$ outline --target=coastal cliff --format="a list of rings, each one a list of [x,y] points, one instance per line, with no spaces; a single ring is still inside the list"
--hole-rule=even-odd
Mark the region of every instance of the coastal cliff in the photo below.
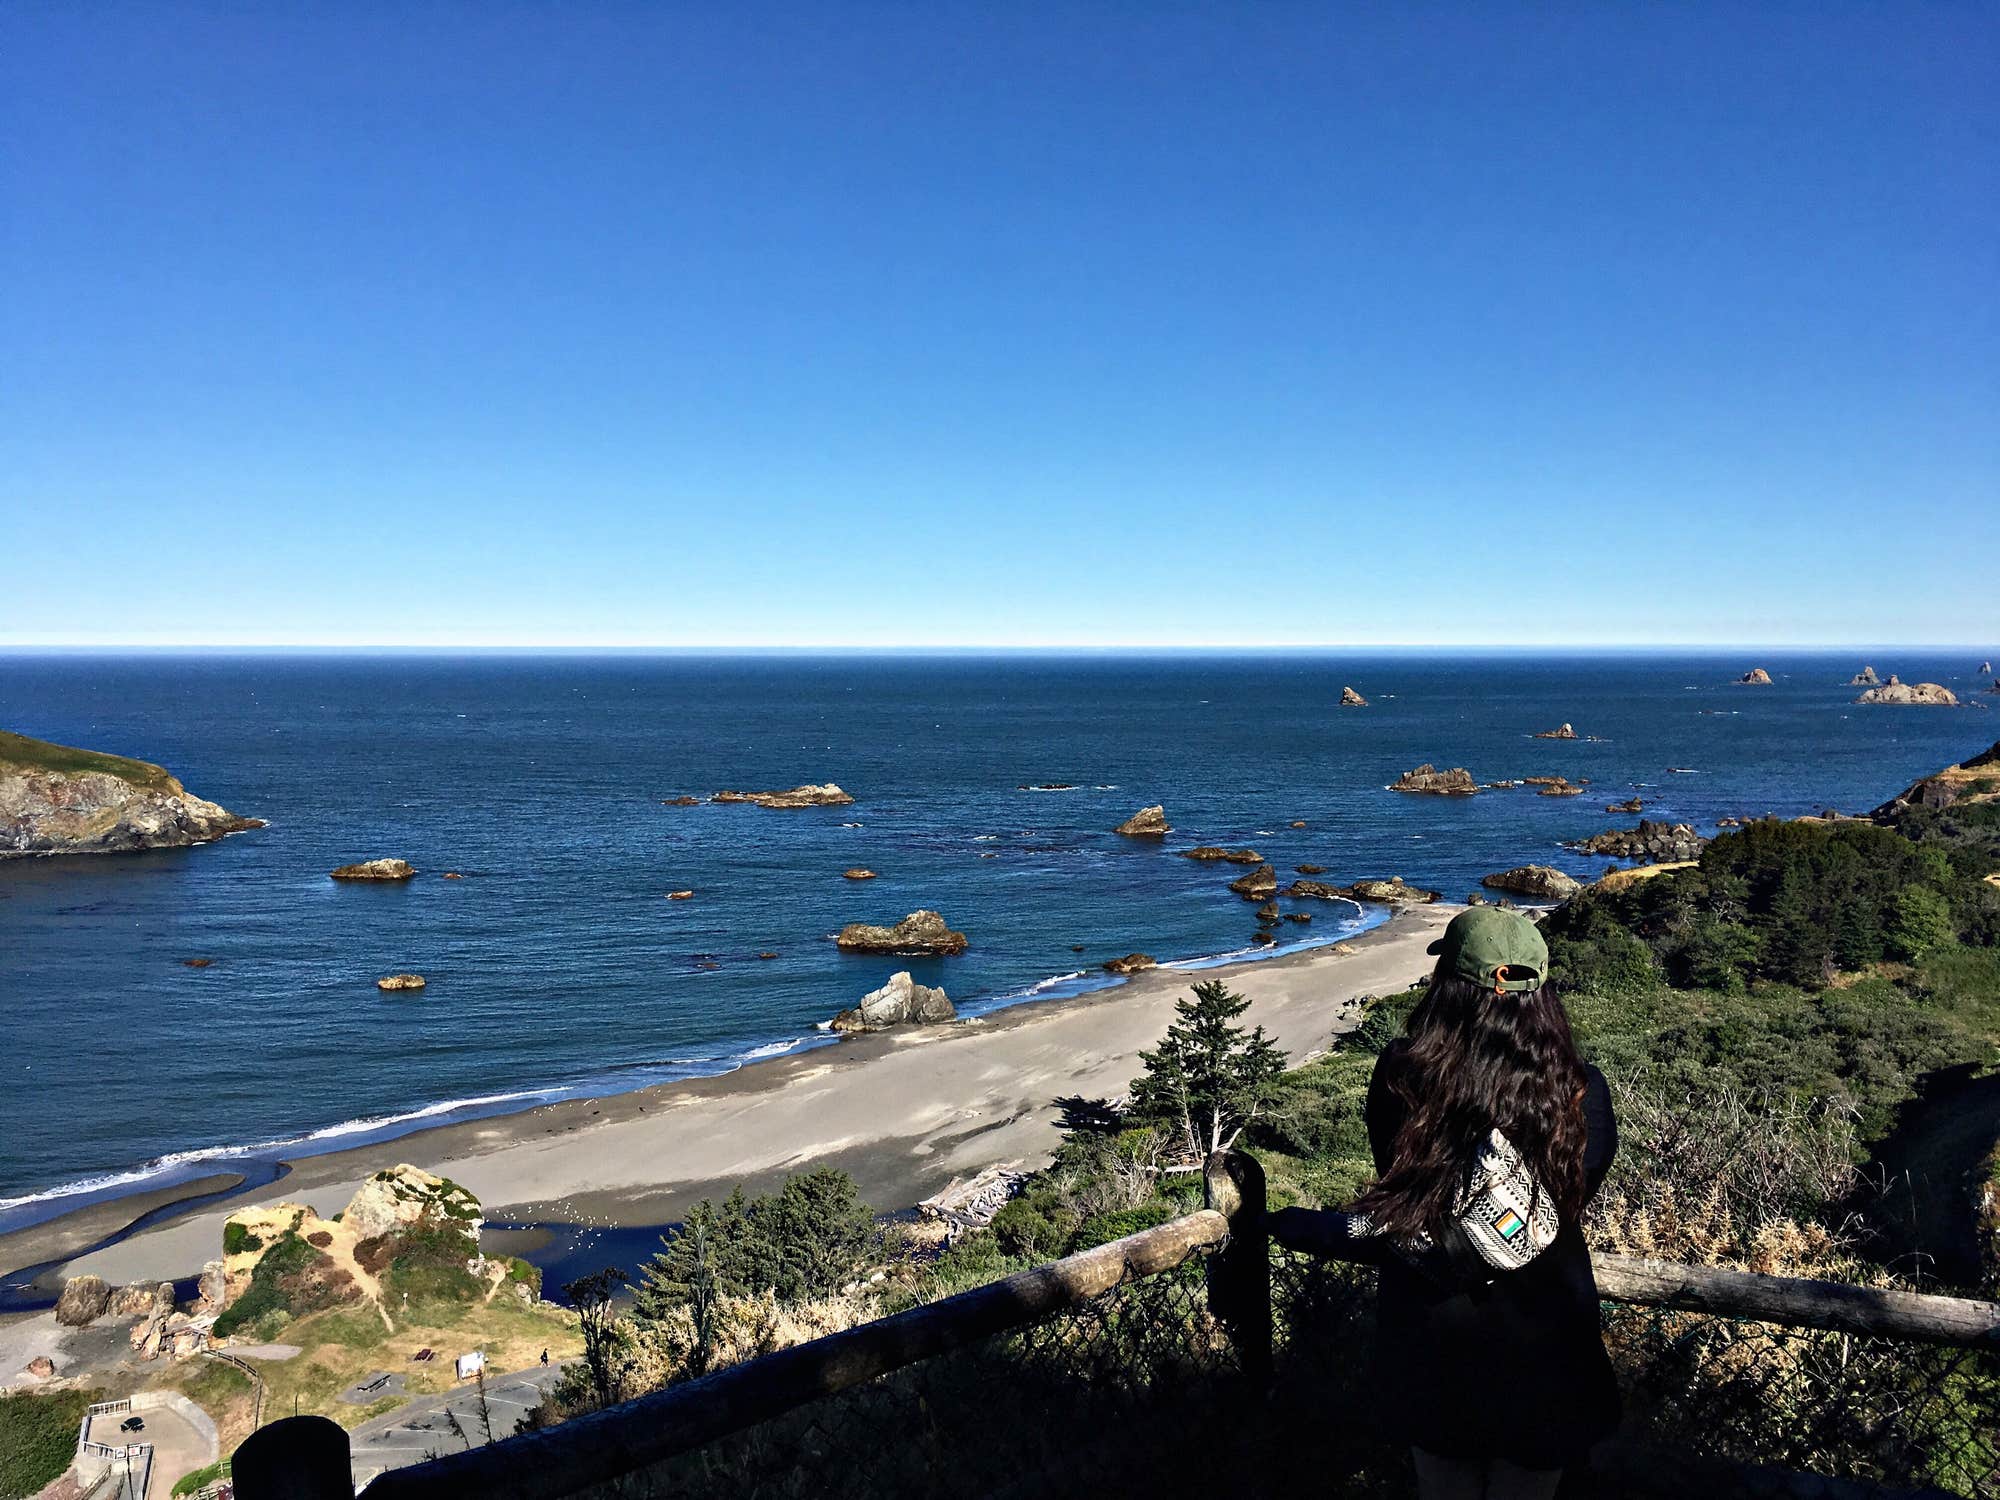
[[[0,856],[113,853],[188,846],[263,825],[262,820],[242,817],[188,792],[176,778],[156,764],[69,747],[0,730]]]

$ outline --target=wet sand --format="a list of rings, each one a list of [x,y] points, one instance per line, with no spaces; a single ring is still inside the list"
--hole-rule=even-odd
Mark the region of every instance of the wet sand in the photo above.
[[[382,1143],[300,1160],[280,1182],[218,1200],[69,1262],[64,1274],[94,1272],[113,1282],[192,1275],[218,1254],[226,1215],[254,1203],[303,1200],[330,1215],[377,1169],[405,1161],[453,1178],[478,1195],[492,1219],[601,1226],[653,1225],[676,1219],[686,1203],[742,1182],[753,1191],[809,1165],[847,1168],[878,1211],[908,1207],[960,1176],[1000,1162],[1039,1166],[1057,1141],[1058,1097],[1120,1098],[1138,1069],[1137,1053],[1155,1044],[1172,1019],[1174,1002],[1199,978],[1223,978],[1254,1001],[1248,1020],[1265,1027],[1297,1064],[1356,1023],[1362,997],[1399,991],[1429,972],[1428,944],[1459,907],[1436,905],[1397,912],[1386,924],[1349,941],[1347,954],[1324,948],[1200,971],[1151,970],[1112,990],[1016,1007],[983,1020],[852,1038],[836,1046],[750,1065],[733,1073],[429,1129]],[[132,1200],[115,1200],[0,1238],[0,1267],[53,1258],[24,1253],[34,1235],[45,1245],[86,1244],[99,1237],[74,1224],[88,1214],[115,1230],[139,1215]]]

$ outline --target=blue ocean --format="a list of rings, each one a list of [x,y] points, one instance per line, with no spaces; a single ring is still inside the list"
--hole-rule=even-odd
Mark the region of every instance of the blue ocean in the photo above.
[[[1536,859],[1587,875],[1605,868],[1558,843],[1634,820],[1603,805],[1639,793],[1650,815],[1712,827],[1726,815],[1869,809],[1917,777],[2000,739],[2000,716],[1986,708],[1855,708],[1846,681],[1861,665],[1946,684],[1979,705],[1978,654],[1888,650],[1830,655],[1416,653],[872,655],[19,654],[0,656],[0,728],[163,763],[193,791],[270,825],[205,848],[124,856],[0,861],[0,1228],[11,1228],[109,1192],[566,1093],[610,1091],[829,1043],[817,1026],[902,966],[974,1012],[1107,984],[1100,963],[1136,948],[1168,961],[1242,954],[1256,929],[1227,882],[1239,870],[1177,857],[1194,842],[1255,846],[1281,869],[1318,863],[1333,881],[1398,874],[1459,899],[1491,871]],[[918,907],[938,908],[972,943],[964,956],[918,962],[840,955],[830,937],[846,921],[890,922]],[[1586,797],[1545,799],[1528,787],[1451,800],[1390,793],[1384,784],[1419,762],[1466,766],[1482,781],[1546,773],[1591,781]],[[784,811],[664,800],[832,780],[855,795],[853,806]],[[334,883],[333,866],[380,855],[407,858],[422,874],[400,886]],[[1315,903],[1313,926],[1284,928],[1288,941],[1327,942],[1380,915]],[[1149,803],[1163,804],[1176,833],[1162,844],[1117,837],[1111,829]],[[374,979],[408,969],[428,977],[423,992],[385,996]],[[1363,710],[1336,706],[1348,683],[1371,700]],[[1584,740],[1532,738],[1566,720]],[[1732,685],[1761,664],[1772,687]]]

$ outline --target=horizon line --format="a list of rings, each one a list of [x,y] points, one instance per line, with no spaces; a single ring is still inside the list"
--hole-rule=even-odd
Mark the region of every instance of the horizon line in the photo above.
[[[2000,648],[1977,642],[1890,642],[1524,641],[1512,642],[1388,641],[1289,643],[974,643],[690,644],[395,642],[0,642],[0,654],[226,653],[545,654],[692,655],[1136,654],[1295,654],[1369,651],[1502,652],[1537,651],[1621,652],[1646,651],[1799,653],[1893,651],[1986,653]]]

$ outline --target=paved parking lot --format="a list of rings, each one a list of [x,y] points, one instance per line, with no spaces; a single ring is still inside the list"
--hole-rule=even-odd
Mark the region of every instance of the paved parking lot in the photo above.
[[[445,1413],[452,1413],[474,1445],[484,1442],[484,1432],[478,1412],[479,1390],[476,1382],[466,1381],[447,1393],[416,1398],[402,1408],[359,1425],[350,1436],[355,1482],[360,1483],[384,1470],[405,1466],[463,1448],[464,1444],[452,1431]],[[493,1436],[497,1439],[511,1436],[519,1419],[538,1402],[561,1370],[560,1363],[507,1374],[488,1374],[485,1391]]]

